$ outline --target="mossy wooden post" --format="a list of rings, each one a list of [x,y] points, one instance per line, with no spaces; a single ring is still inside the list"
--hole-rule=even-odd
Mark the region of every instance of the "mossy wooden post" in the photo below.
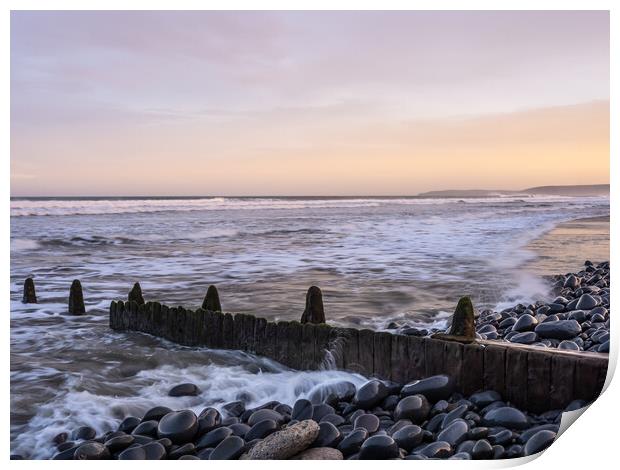
[[[325,323],[325,317],[322,294],[320,288],[316,286],[311,286],[308,290],[306,296],[305,310],[304,311],[301,318],[301,323],[312,323],[316,324]]]
[[[203,301],[202,308],[206,310],[217,312],[221,312],[222,310],[218,290],[214,285],[210,285],[207,290],[207,292]]]
[[[392,337],[390,365],[391,373],[391,380],[403,384],[407,382],[407,364],[408,360],[407,343],[407,337],[402,335],[394,334],[396,335],[391,335]]]
[[[72,315],[81,315],[85,313],[85,307],[84,303],[82,287],[81,282],[76,278],[72,283],[70,290],[68,305],[68,313]]]
[[[137,282],[136,282],[129,293],[128,294],[128,300],[130,301],[134,301],[139,305],[141,305],[145,303],[142,293],[141,287],[139,283]]]
[[[22,302],[26,304],[37,303],[37,299],[35,290],[35,286],[33,278],[28,277],[24,282]]]
[[[450,341],[455,341],[467,343],[475,341],[475,322],[473,305],[469,297],[462,297],[459,301],[452,317],[452,323],[448,333],[437,333],[432,335],[432,338]]]
[[[213,348],[223,348],[224,346],[225,315],[220,312],[213,312],[213,323],[214,329],[212,334],[213,336]],[[227,327],[228,328],[232,326],[232,317],[229,313],[227,321],[226,319]]]

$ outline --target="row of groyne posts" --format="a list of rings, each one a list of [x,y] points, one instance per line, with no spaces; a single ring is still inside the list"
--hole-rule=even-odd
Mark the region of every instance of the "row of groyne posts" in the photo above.
[[[254,315],[223,313],[218,292],[215,286],[209,286],[201,307],[194,310],[144,300],[140,286],[137,282],[128,294],[127,300],[111,301],[109,316],[112,330],[142,332],[186,346],[241,350],[273,359],[291,368],[301,370],[317,370],[328,366],[386,380],[404,383],[433,375],[444,374],[452,377],[458,390],[467,395],[480,390],[494,390],[516,406],[536,413],[563,408],[576,399],[591,401],[597,398],[604,386],[608,363],[607,355],[542,348],[499,341],[476,341],[474,311],[470,298],[464,296],[458,302],[449,331],[428,337],[410,336],[366,329],[334,327],[326,323],[321,289],[311,286],[306,295],[305,309],[299,321],[271,321]],[[81,314],[85,311],[80,281],[76,280],[71,286],[69,300],[69,314]],[[24,302],[36,301],[33,281],[29,278],[24,285]]]

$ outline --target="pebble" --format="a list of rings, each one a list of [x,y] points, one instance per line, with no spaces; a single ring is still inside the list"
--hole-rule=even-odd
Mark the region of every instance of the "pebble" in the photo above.
[[[245,440],[238,436],[229,436],[218,444],[210,454],[209,456],[209,460],[233,460],[238,459],[244,451],[245,447]]]
[[[399,450],[398,446],[392,437],[385,435],[376,435],[367,439],[362,445],[359,452],[359,460],[384,460],[396,458],[399,456]]]
[[[78,460],[99,460],[108,459],[110,455],[109,449],[104,445],[100,443],[94,442],[90,442],[81,445],[76,449],[74,454],[73,459]]]
[[[184,411],[172,412],[167,414],[159,421],[157,434],[159,438],[168,438],[175,444],[181,444],[189,442],[195,436],[198,429],[198,420],[195,414],[190,410],[182,410]]]
[[[354,424],[354,429],[364,428],[371,434],[375,432],[379,429],[380,421],[378,417],[372,414],[365,414],[356,418]]]
[[[338,445],[338,450],[341,451],[344,456],[348,456],[359,452],[361,446],[368,437],[368,431],[364,428],[359,428],[354,430],[345,437]]]
[[[327,422],[323,422],[319,424],[319,433],[314,442],[312,446],[319,447],[336,447],[342,439],[342,435],[339,429],[331,423]]]
[[[525,444],[523,449],[524,455],[531,455],[540,452],[545,449],[552,444],[556,437],[556,433],[550,430],[541,430],[529,438]]]
[[[394,411],[394,416],[396,420],[404,419],[408,419],[417,424],[422,423],[428,417],[430,410],[430,406],[427,399],[424,395],[416,394],[418,395],[407,396],[400,400]]]
[[[523,412],[515,408],[509,407],[501,407],[492,409],[485,414],[483,418],[483,424],[486,426],[500,426],[511,429],[523,429],[527,428],[529,423],[527,418]]]
[[[319,426],[314,420],[305,420],[275,433],[271,434],[251,448],[248,453],[248,458],[256,460],[280,460],[287,459],[301,452],[310,446],[315,440],[319,433]]]
[[[173,387],[168,393],[169,396],[174,397],[192,396],[196,396],[200,394],[200,390],[195,384],[187,383],[183,383],[185,384],[180,384]]]
[[[559,320],[554,322],[545,322],[538,325],[535,329],[535,333],[544,338],[549,338],[561,340],[566,339],[570,339],[581,333],[581,325],[575,320]]]
[[[454,383],[452,379],[446,375],[436,375],[409,383],[402,388],[401,395],[406,397],[412,395],[420,394],[426,397],[427,401],[434,403],[440,400],[448,399],[454,391]]]
[[[423,438],[423,432],[421,427],[416,425],[406,425],[392,434],[392,437],[399,447],[409,451],[420,444]]]
[[[343,453],[336,449],[328,447],[317,447],[308,449],[290,458],[293,460],[343,460]]]
[[[353,403],[359,407],[366,410],[373,408],[382,402],[389,394],[388,388],[380,380],[371,380],[358,389],[353,399]]]

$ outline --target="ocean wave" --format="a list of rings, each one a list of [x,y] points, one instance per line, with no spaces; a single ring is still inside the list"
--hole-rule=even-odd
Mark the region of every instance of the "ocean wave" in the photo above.
[[[11,199],[11,217],[38,216],[62,216],[165,212],[182,211],[259,210],[348,208],[370,208],[385,205],[426,205],[463,204],[483,204],[490,207],[494,204],[500,207],[510,204],[542,204],[542,208],[550,200],[556,201],[576,199],[556,196],[535,196],[525,200],[521,197],[499,196],[484,198],[419,198],[413,197],[363,198],[266,198],[225,198],[221,197],[205,198],[185,198],[85,199]]]

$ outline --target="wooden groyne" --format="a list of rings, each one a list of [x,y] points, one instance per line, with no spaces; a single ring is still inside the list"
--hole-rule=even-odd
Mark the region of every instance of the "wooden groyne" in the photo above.
[[[333,327],[326,324],[301,323],[294,321],[271,322],[251,315],[214,312],[203,309],[191,310],[180,307],[170,307],[157,302],[115,301],[110,304],[110,328],[120,331],[126,330],[147,333],[182,345],[224,349],[241,350],[273,359],[291,368],[301,370],[315,370],[325,366],[326,361],[337,368],[402,383],[438,374],[447,374],[455,380],[458,390],[465,394],[485,389],[494,389],[516,406],[536,413],[563,408],[575,399],[595,400],[601,392],[607,375],[608,356],[603,354],[550,350],[501,342],[480,341],[469,344],[430,338],[400,335],[363,329]]]

